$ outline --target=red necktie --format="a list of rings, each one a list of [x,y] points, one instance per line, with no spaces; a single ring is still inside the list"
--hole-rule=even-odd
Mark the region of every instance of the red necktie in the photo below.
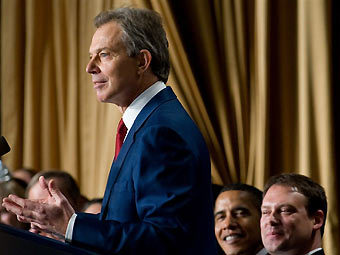
[[[124,119],[121,119],[118,125],[117,133],[116,136],[116,140],[115,155],[114,159],[116,159],[118,155],[123,144],[124,140],[125,137],[127,132],[127,128],[124,123],[123,120]]]

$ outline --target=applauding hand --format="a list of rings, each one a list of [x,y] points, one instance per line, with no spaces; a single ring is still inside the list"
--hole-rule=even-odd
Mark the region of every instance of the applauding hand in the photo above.
[[[46,190],[49,195],[46,199],[34,200],[24,199],[14,195],[10,195],[3,199],[2,206],[12,213],[16,214],[19,221],[27,223],[31,223],[31,232],[37,233],[44,232],[57,239],[62,239],[65,235],[69,220],[74,213],[74,210],[71,205],[65,197],[55,185],[54,180],[50,180],[48,184],[42,175],[39,179],[39,183],[42,189]]]

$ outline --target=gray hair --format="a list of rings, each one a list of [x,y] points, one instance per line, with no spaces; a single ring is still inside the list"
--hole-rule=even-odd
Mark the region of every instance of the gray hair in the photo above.
[[[152,72],[162,81],[166,83],[167,82],[170,68],[170,64],[168,47],[168,43],[165,31],[162,25],[162,20],[160,16],[157,12],[151,10],[126,7],[102,12],[95,17],[94,23],[97,28],[111,21],[117,22],[121,27],[123,32],[122,41],[126,47],[128,56],[132,57],[138,55],[141,50],[144,49],[148,50],[152,56],[151,64],[150,64]]]

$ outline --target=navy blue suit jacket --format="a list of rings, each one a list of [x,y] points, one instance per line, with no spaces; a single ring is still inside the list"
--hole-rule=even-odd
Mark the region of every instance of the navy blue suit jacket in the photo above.
[[[324,255],[324,250],[322,250],[324,249],[320,250],[318,252],[311,254],[314,255]]]
[[[215,254],[215,243],[211,187],[211,178],[209,154],[202,136],[198,129],[178,100],[169,86],[150,100],[137,117],[129,132],[117,158],[112,164],[103,201],[102,210],[100,215],[78,214],[74,227],[72,243],[94,249],[103,253],[118,254],[167,254],[171,255],[190,254]]]

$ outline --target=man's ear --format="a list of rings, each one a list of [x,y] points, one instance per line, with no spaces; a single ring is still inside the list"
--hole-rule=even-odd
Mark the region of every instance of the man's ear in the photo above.
[[[320,229],[322,226],[325,220],[324,217],[325,217],[323,211],[321,210],[317,210],[314,214],[313,219],[314,217],[314,224],[313,229],[316,230]]]
[[[149,67],[152,59],[152,55],[151,54],[148,50],[144,49],[142,49],[139,53],[138,57],[137,55],[138,60],[137,65],[138,63],[138,74],[143,74]]]

